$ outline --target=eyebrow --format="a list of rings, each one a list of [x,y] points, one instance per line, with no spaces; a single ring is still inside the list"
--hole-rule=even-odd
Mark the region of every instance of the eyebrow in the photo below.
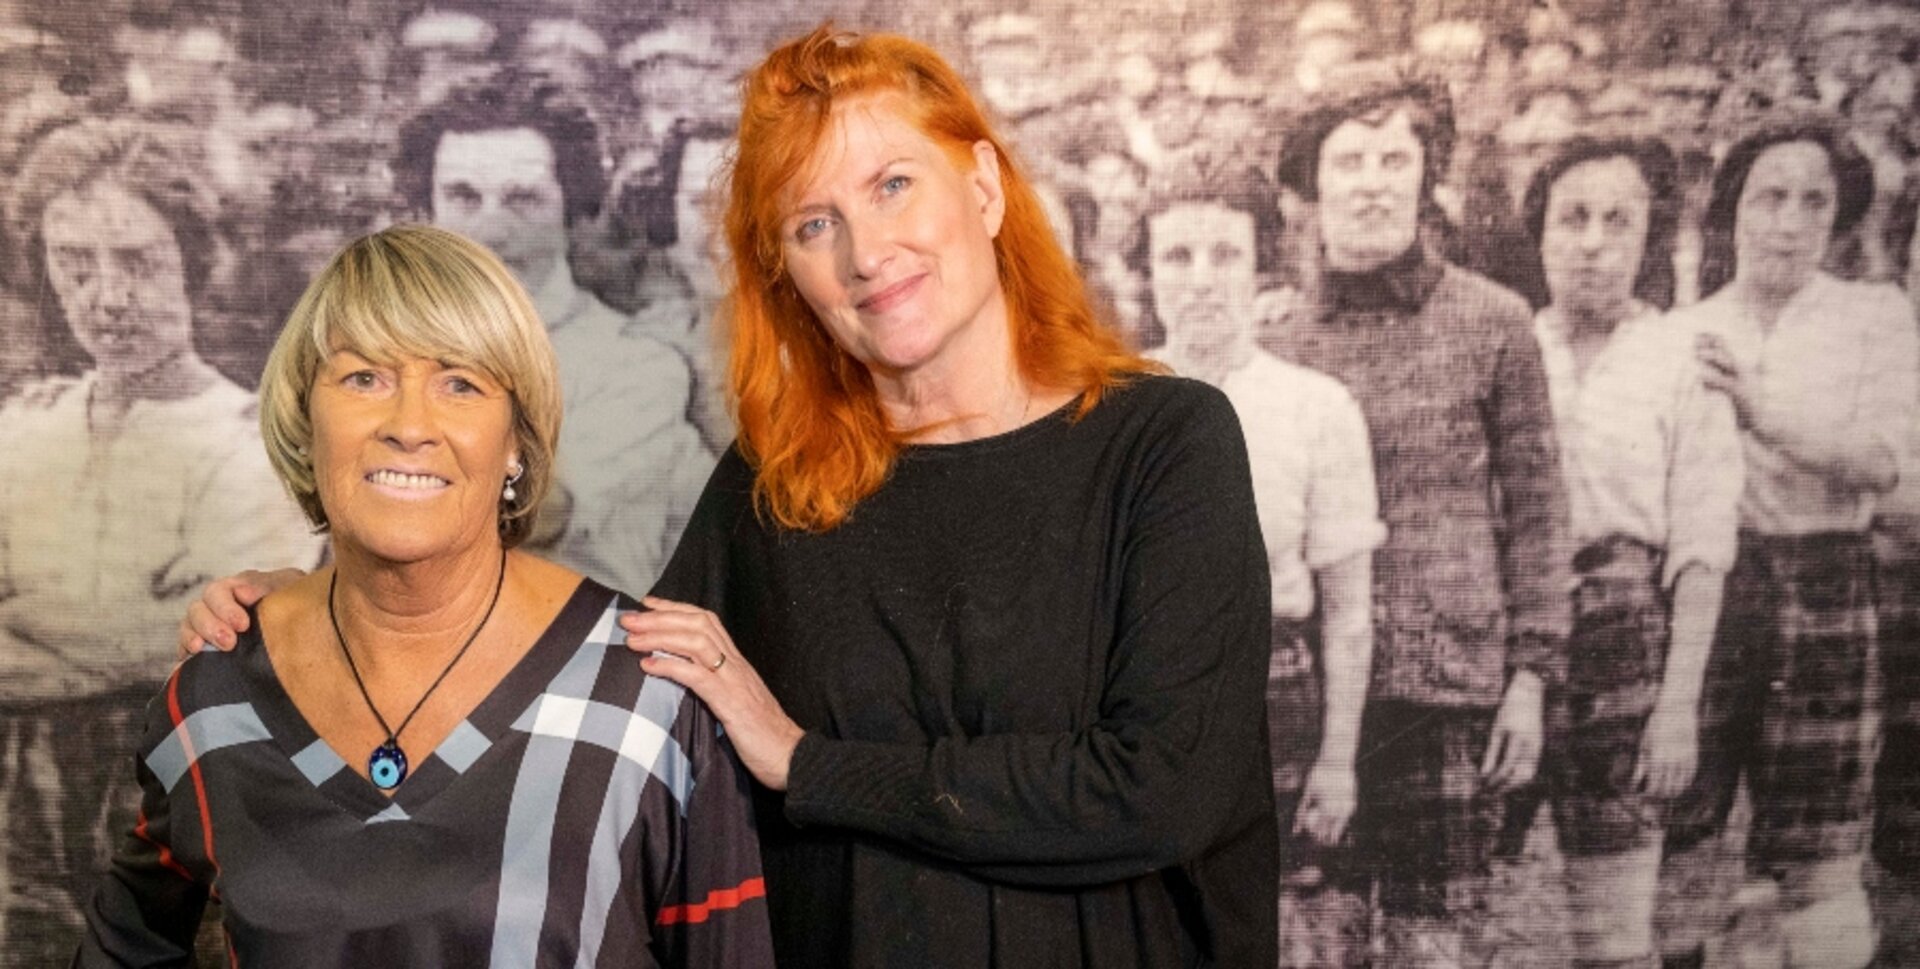
[[[864,183],[868,186],[878,184],[889,170],[897,164],[914,161],[910,156],[899,156],[882,163]]]
[[[910,156],[899,156],[890,159],[877,166],[875,170],[862,181],[861,186],[870,188],[880,182],[893,167],[904,162],[911,162],[916,160]],[[830,205],[822,203],[797,206],[786,218],[791,219],[799,216],[829,209]]]

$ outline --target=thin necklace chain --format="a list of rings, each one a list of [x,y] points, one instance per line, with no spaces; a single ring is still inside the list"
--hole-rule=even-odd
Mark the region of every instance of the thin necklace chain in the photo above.
[[[484,615],[468,638],[403,719],[398,729],[391,728],[374,703],[358,670],[339,623],[335,607],[335,592],[338,574],[337,566],[329,582],[328,611],[333,628],[355,682],[368,708],[387,736],[387,742],[398,747],[398,738],[431,695],[441,684],[470,648],[489,621],[501,594],[508,555],[502,550],[501,562],[494,592]]]

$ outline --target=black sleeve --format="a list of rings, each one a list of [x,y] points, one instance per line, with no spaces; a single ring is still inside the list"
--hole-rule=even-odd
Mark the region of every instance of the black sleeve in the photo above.
[[[1196,859],[1246,821],[1249,791],[1265,782],[1264,686],[1270,629],[1269,577],[1255,510],[1245,443],[1230,403],[1209,389],[1198,408],[1159,428],[1134,480],[1114,483],[1138,494],[1125,534],[1124,589],[1097,722],[1076,733],[940,738],[929,744],[855,742],[808,734],[794,754],[784,811],[794,823],[840,826],[875,833],[967,866],[982,877],[1035,886],[1079,886],[1135,877]]]
[[[72,963],[74,967],[191,967],[194,941],[209,893],[203,878],[176,858],[172,849],[175,821],[170,797],[139,753],[133,758],[142,792],[142,804],[134,829],[128,833],[85,910],[86,932]],[[163,700],[157,697],[148,706],[141,752],[153,750],[174,729]]]
[[[683,813],[670,811],[660,820],[671,833],[671,848],[653,856],[664,860],[667,871],[646,873],[647,880],[665,885],[660,904],[653,914],[655,947],[664,967],[696,969],[773,965],[770,923],[752,802],[752,779],[733,752],[707,706],[688,693],[674,733],[691,763],[693,782]]]
[[[728,544],[735,528],[752,527],[753,503],[752,492],[753,472],[735,444],[718,461],[698,499],[668,563],[650,593],[657,597],[696,605],[724,615],[728,570]]]

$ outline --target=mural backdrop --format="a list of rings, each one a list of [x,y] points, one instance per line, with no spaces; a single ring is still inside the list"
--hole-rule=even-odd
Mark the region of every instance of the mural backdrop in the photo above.
[[[932,43],[967,73],[1045,193],[1059,232],[1124,329],[1176,370],[1223,385],[1242,412],[1275,570],[1275,789],[1289,836],[1283,921],[1287,965],[1449,964],[1393,934],[1401,920],[1472,923],[1501,965],[1761,965],[1920,965],[1920,485],[1907,473],[1916,431],[1913,228],[1920,6],[1757,0],[1320,0],[625,3],[125,0],[61,4],[0,0],[0,881],[0,963],[64,965],[91,882],[130,823],[135,723],[173,661],[174,625],[202,583],[245,567],[316,566],[325,553],[264,462],[251,395],[272,339],[309,277],[342,241],[397,220],[431,220],[493,246],[530,290],[562,353],[567,415],[559,483],[535,547],[609,584],[641,593],[652,583],[731,428],[717,386],[714,190],[734,126],[733,80],[771,44],[831,16],[847,29],[900,31]],[[1446,499],[1455,466],[1477,475],[1503,553],[1555,555],[1551,599],[1517,586],[1456,589],[1507,610],[1492,627],[1526,637],[1525,608],[1573,625],[1568,672],[1543,699],[1544,751],[1535,781],[1476,774],[1502,687],[1408,688],[1410,662],[1441,663],[1457,602],[1412,602],[1412,573],[1470,574],[1447,554],[1470,524]],[[1407,764],[1432,797],[1385,794],[1365,737],[1388,721],[1442,738]],[[1453,350],[1494,319],[1504,330],[1484,386],[1455,380]],[[1411,838],[1398,848],[1348,822],[1389,798]],[[1342,588],[1343,562],[1375,555],[1372,587]],[[1520,440],[1540,462],[1528,476],[1507,455]],[[1402,897],[1406,871],[1435,898]]]

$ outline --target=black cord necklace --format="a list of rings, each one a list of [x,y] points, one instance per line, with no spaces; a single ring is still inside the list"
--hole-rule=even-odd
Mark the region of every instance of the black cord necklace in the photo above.
[[[390,727],[373,702],[361,676],[340,626],[335,608],[335,592],[338,574],[337,567],[329,583],[328,608],[330,621],[356,684],[368,708],[387,736],[386,740],[369,754],[368,769],[371,780],[381,791],[392,791],[400,785],[408,774],[408,760],[397,739],[431,695],[445,679],[473,644],[490,619],[502,591],[507,556],[503,549],[499,572],[492,598],[480,622],[445,667],[410,710],[397,729]]]

